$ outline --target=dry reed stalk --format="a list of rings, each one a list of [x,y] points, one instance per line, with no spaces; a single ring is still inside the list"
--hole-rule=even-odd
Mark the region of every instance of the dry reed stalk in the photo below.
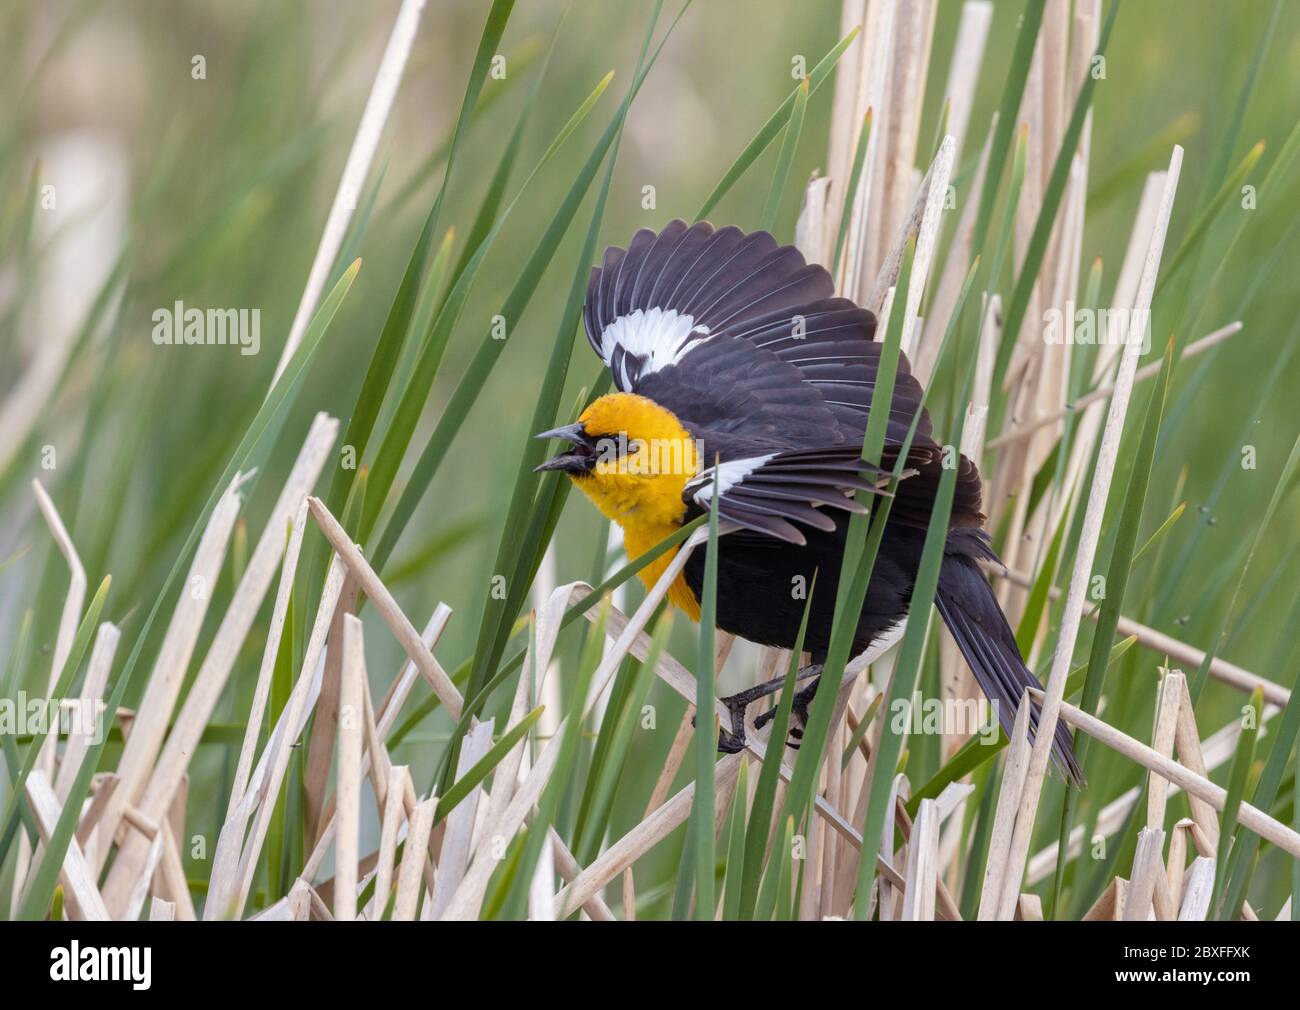
[[[162,859],[164,840],[161,829],[151,836],[142,872],[133,885],[121,917],[123,921],[132,922],[138,920],[148,896],[151,883]]]
[[[1190,725],[1190,733],[1184,724],[1186,707],[1180,712],[1175,744],[1180,762],[1194,772],[1208,779],[1208,773],[1226,763],[1235,753],[1236,742],[1241,730],[1241,720],[1235,718],[1205,740],[1204,751],[1197,736],[1194,720]],[[1123,826],[1131,809],[1142,796],[1142,787],[1132,787],[1102,808],[1098,815],[1096,827],[1097,836],[1110,837]],[[1195,796],[1188,796],[1195,818],[1189,821],[1195,828],[1195,837],[1205,840],[1205,853],[1213,854],[1217,844],[1218,832],[1217,815],[1211,805]],[[1051,874],[1056,869],[1057,845],[1052,843],[1031,857],[1026,882],[1032,886]],[[1076,858],[1082,850],[1084,827],[1077,824],[1072,830],[1067,848],[1067,861]],[[1278,712],[1277,708],[1266,705],[1263,714],[1264,724]],[[1175,795],[1183,790],[1175,783],[1171,783],[1168,795]]]
[[[1222,811],[1226,802],[1226,790],[1198,774],[1100,720],[1067,703],[1061,703],[1060,712],[1066,722],[1133,761],[1181,786],[1189,794],[1203,799],[1218,811]],[[1300,833],[1244,801],[1240,806],[1239,823],[1295,857],[1300,858]],[[1029,693],[1041,698],[1043,692],[1031,689]]]
[[[344,617],[357,614],[358,586],[350,575],[345,582],[329,628],[320,693],[317,699],[317,717],[313,720],[304,775],[304,803],[306,824],[312,825],[318,841],[323,831],[327,782],[334,763],[342,672],[342,639]]]
[[[437,880],[432,893],[430,917],[437,920],[445,912],[468,867],[472,852],[471,843],[483,789],[478,785],[448,816],[439,856]],[[458,759],[457,778],[461,777],[491,748],[493,723],[489,720],[473,727],[467,735]]]
[[[1137,301],[1141,281],[1151,244],[1151,237],[1158,221],[1162,197],[1168,180],[1166,171],[1150,173],[1147,177],[1135,216],[1134,223],[1111,301],[1112,310],[1129,310],[1142,308]],[[1080,486],[1106,413],[1099,401],[1085,408],[1077,423],[1063,482],[1065,501],[1074,501],[1074,509],[1080,504],[1074,490]],[[1126,335],[1119,329],[1122,311],[1111,316],[1112,322],[1105,342],[1099,348],[1094,365],[1091,385],[1096,388],[1115,372],[1119,348],[1123,346]]]
[[[695,707],[688,702],[641,819],[642,824],[662,806],[693,740]],[[634,876],[630,863],[624,871],[624,919],[632,922],[635,912],[634,900],[629,903],[629,897],[634,897]]]
[[[367,679],[365,666],[363,628],[359,619],[351,614],[344,617],[342,678],[339,699],[339,722],[337,740],[337,772],[338,824],[335,841],[336,867],[333,913],[336,920],[353,921],[357,914],[357,866],[361,808],[362,697]]]
[[[859,237],[859,291],[879,272],[885,248],[893,233],[885,230],[889,213],[890,148],[888,139],[893,131],[892,118],[896,111],[894,98],[899,58],[905,54],[910,39],[906,38],[908,9],[900,3],[876,1],[869,4],[868,23],[876,22],[876,51],[871,60],[870,99],[863,104],[872,110],[873,125],[870,143],[879,150],[867,154],[876,162],[863,202],[862,228],[854,231]]]
[[[59,622],[48,680],[47,694],[52,695],[60,675],[73,646],[87,589],[87,577],[78,553],[56,507],[39,480],[33,479],[32,487],[38,506],[59,552],[69,569],[69,582]],[[47,776],[50,771],[49,760],[43,751],[41,758]]]
[[[69,842],[58,877],[63,886],[69,917],[87,921],[108,921],[110,916],[97,886],[93,868],[89,866],[77,841],[73,839]],[[62,804],[55,794],[43,769],[34,766],[25,781],[25,793],[42,841],[46,841],[55,828],[62,810]],[[15,892],[22,890],[16,880]]]
[[[176,917],[176,911],[175,904],[155,896],[151,899],[149,921],[174,921]]]
[[[948,247],[944,266],[929,306],[927,331],[919,346],[916,358],[912,363],[914,373],[923,385],[928,385],[932,378],[939,350],[940,338],[948,324],[973,258],[973,242],[979,199],[987,169],[992,139],[998,122],[995,113],[971,183],[966,201],[961,211],[953,237]]]
[[[868,52],[868,42],[863,36],[867,13],[866,0],[843,0],[838,37],[843,38],[856,29],[860,35],[845,51],[835,71],[827,161],[826,165],[831,187],[827,205],[827,216],[834,221],[840,220],[848,190],[849,177],[865,108],[859,108],[863,72]],[[817,262],[828,263],[833,260],[834,251],[823,248],[816,257]]]
[[[1151,303],[1182,162],[1182,148],[1175,145],[1170,162],[1157,225],[1152,235],[1136,303],[1139,310],[1133,317],[1103,435],[1076,555],[1076,561],[1060,626],[1057,645],[1038,722],[1037,731],[1006,861],[1001,897],[997,907],[999,918],[1010,919],[1025,870],[1031,831],[1036,814],[1056,724],[1084,605],[1127,410],[1138,358],[1143,344],[1142,327]]]
[[[1010,737],[1003,780],[1004,786],[999,792],[989,844],[989,857],[986,862],[978,916],[980,921],[988,921],[997,917],[999,898],[1005,887],[1006,861],[998,857],[1009,848],[1014,827],[1015,812],[1027,774],[1031,747],[1028,736],[1030,706],[1028,697],[1022,697]]]
[[[896,8],[894,41],[888,88],[889,113],[885,119],[885,156],[877,237],[881,246],[900,230],[908,202],[915,188],[913,168],[917,155],[917,144],[935,16],[935,0],[895,0]],[[909,302],[909,320],[914,312]],[[946,192],[946,179],[940,188]]]
[[[818,263],[830,269],[834,255],[833,245],[837,232],[829,215],[827,206],[830,195],[831,178],[814,175],[806,186],[800,212],[796,222],[794,243],[808,263]]]
[[[218,501],[199,542],[135,716],[116,769],[122,783],[104,814],[102,839],[112,838],[127,806],[139,797],[158,757],[204,621],[210,601],[242,503],[241,487],[252,474],[236,474]],[[110,900],[114,913],[121,915],[123,910]],[[161,810],[149,813],[152,818],[160,815]]]
[[[388,736],[397,717],[408,696],[417,674],[414,662],[408,658],[397,678],[391,685],[378,714],[377,731],[381,739]],[[314,847],[301,874],[308,879],[314,878],[332,842],[335,823],[333,798],[324,802]],[[422,635],[425,646],[432,650],[444,629],[452,610],[440,602],[428,621]],[[363,757],[363,773],[370,773],[371,754],[368,750]],[[324,682],[323,677],[321,698],[317,700],[317,719],[325,718],[326,712],[321,710]],[[327,774],[333,760],[327,758],[324,762]],[[331,756],[334,742],[331,737]],[[334,705],[336,717],[337,703],[335,699]],[[330,657],[327,649],[327,664]]]
[[[378,734],[369,687],[368,677],[362,697],[363,737],[362,774],[364,779],[368,770],[375,797],[382,807],[388,800],[394,767],[387,749]],[[412,783],[408,780],[403,791],[406,799],[406,811],[413,811],[417,801]]]
[[[892,776],[880,846],[879,859],[888,861],[893,865],[897,865],[893,844],[896,832],[901,833],[905,844],[910,836],[910,824],[903,804],[910,798],[910,783],[904,774]],[[877,889],[881,920],[897,919],[900,908],[897,899],[905,888],[905,881],[883,879],[877,882]]]
[[[154,892],[156,897],[163,897],[172,907],[172,917],[181,921],[195,921],[197,917],[176,839],[176,833],[165,820],[161,825],[163,844],[159,868],[154,881]]]
[[[292,741],[297,738],[312,708],[313,680],[325,646],[325,637],[346,579],[344,568],[336,556],[331,562],[297,681],[252,774],[248,788],[224,823],[218,840],[204,913],[205,920],[220,917],[237,918],[241,915],[279,790],[287,771]],[[252,831],[245,844],[245,827],[255,811],[256,817]]]
[[[859,75],[854,87],[854,111],[850,126],[850,152],[855,151],[864,121],[871,129],[850,213],[848,232],[835,288],[844,296],[859,302],[859,295],[876,272],[875,251],[877,244],[872,227],[878,220],[878,214],[871,209],[879,206],[878,192],[883,174],[885,120],[883,109],[886,104],[895,18],[895,5],[877,2],[870,5],[865,19]]]
[[[895,284],[909,237],[916,235],[916,245],[908,291],[902,339],[902,350],[905,355],[913,355],[922,330],[919,314],[922,299],[934,258],[955,155],[955,142],[951,136],[945,136],[934,160],[917,190],[913,212],[905,221],[903,228],[868,300],[868,307],[872,307],[877,295],[883,297],[884,286]]]
[[[1166,871],[1166,884],[1175,912],[1181,904],[1188,846],[1187,841],[1193,822],[1185,818],[1174,824],[1170,835]]]
[[[1171,671],[1162,680],[1159,686],[1153,740],[1153,748],[1164,757],[1172,757],[1175,743],[1175,733],[1185,688],[1185,679],[1181,673]],[[1148,777],[1146,827],[1150,829],[1160,828],[1164,825],[1169,785],[1168,780],[1153,774]]]
[[[1178,921],[1205,921],[1213,895],[1215,871],[1215,858],[1208,856],[1202,856],[1195,859],[1186,874],[1182,902],[1178,916]]]
[[[271,384],[274,387],[302,340],[341,247],[399,86],[416,33],[425,0],[403,0],[364,108],[305,286]]]
[[[1203,777],[1209,777],[1196,722],[1194,709],[1185,677],[1179,673],[1175,685],[1180,697],[1175,728],[1175,744],[1180,761],[1193,772]],[[1196,796],[1188,796],[1194,825],[1204,834],[1211,846],[1217,847],[1219,839],[1219,822],[1215,811],[1210,804]],[[1232,731],[1233,751],[1242,728],[1240,719],[1235,719],[1229,725]],[[1266,704],[1261,717],[1260,733],[1271,714],[1279,710]],[[1222,747],[1217,757],[1217,764],[1226,761],[1230,752],[1227,747]]]
[[[1059,422],[1051,426],[1038,426],[1028,441],[1017,444],[1021,452],[1008,454],[1019,468],[1020,482],[1016,495],[1015,520],[1008,536],[1008,545],[1014,547],[1010,554],[1015,555],[1032,546],[1036,547],[1035,570],[1045,556],[1059,511],[1056,493],[1042,497],[1032,514],[1026,514],[1034,477],[1047,462],[1064,432],[1064,424]],[[1064,318],[1073,318],[1072,308],[1076,302],[1084,226],[1084,197],[1087,173],[1084,161],[1077,152],[1073,159],[1064,204],[1064,212],[1054,237],[1058,242],[1056,249],[1055,275],[1046,296],[1047,304]],[[1052,347],[1040,342],[1035,360],[1037,375],[1027,398],[1029,417],[1063,412],[1068,394],[1072,345],[1068,341]],[[1025,594],[1007,593],[1007,602],[1013,614],[1022,614]],[[1047,636],[1047,627],[1044,621],[1039,627],[1030,658],[1031,666],[1037,657],[1037,647]]]
[[[103,717],[103,694],[121,633],[115,625],[105,622],[99,626],[91,653],[83,686],[78,701],[83,717],[88,713],[96,722]],[[90,736],[84,732],[71,734],[60,760],[54,787],[60,802],[64,802],[80,768],[90,743]]]
[[[399,829],[406,818],[403,803],[407,790],[413,788],[409,766],[398,765],[391,768],[384,797],[379,850],[379,859],[375,880],[375,885],[368,918],[375,919],[382,918],[392,891]]]
[[[1003,433],[988,442],[986,448],[993,450],[1029,437],[1041,428],[1056,424],[1087,406],[1107,399],[1114,391],[1114,383],[1107,382],[1097,386],[1077,398],[1074,402],[1061,409],[1026,422],[1014,429]],[[1239,320],[1211,332],[1185,346],[1181,351],[1180,360],[1187,360],[1213,348],[1223,341],[1241,331],[1243,324]],[[1135,382],[1151,378],[1158,374],[1162,365],[1161,361],[1154,361],[1136,370]]]
[[[1162,632],[1121,615],[1118,619],[1116,635],[1136,638],[1138,643],[1152,651],[1188,667],[1198,668],[1205,662],[1205,652]],[[1281,708],[1289,704],[1290,690],[1276,683],[1216,656],[1211,661],[1208,671],[1210,677],[1246,693],[1261,689],[1266,703]],[[993,572],[1024,587],[1031,585],[1032,580],[1022,572],[993,568]],[[1100,614],[1100,607],[1087,610],[1085,615],[1096,621]],[[1049,599],[1060,599],[1061,591],[1054,586],[1049,588]]]
[[[255,749],[264,719],[276,658],[279,652],[306,526],[307,506],[304,498],[298,509],[293,521],[281,568],[281,576],[249,712],[244,739],[239,753],[227,816],[232,812],[235,801],[245,795]]]
[[[1170,886],[1165,867],[1159,864],[1158,854],[1154,873],[1153,908],[1155,918],[1159,921],[1175,921],[1178,913],[1178,905]]]
[[[1164,882],[1165,878],[1162,856],[1164,841],[1164,832],[1161,828],[1144,827],[1139,834],[1133,861],[1132,873],[1123,915],[1124,921],[1145,921],[1154,914],[1153,902],[1158,879]]]
[[[429,648],[414,631],[413,626],[356,545],[352,543],[341,526],[320,500],[313,497],[309,499],[309,506],[318,525],[336,552],[336,556],[366,594],[418,670],[453,716],[458,717],[463,708],[463,699]],[[567,879],[577,872],[578,866],[571,853],[556,834],[556,864]],[[611,919],[612,915],[602,901],[594,899],[586,909],[593,919]],[[319,865],[314,854],[308,865]],[[531,814],[531,805],[525,811]]]
[[[315,895],[305,881],[299,879],[294,882],[288,894],[250,918],[250,921],[277,922],[298,922],[307,921],[316,905],[320,904],[319,897]],[[333,920],[327,909],[318,917]]]
[[[805,880],[805,893],[816,899],[815,913],[817,918],[824,918],[833,914],[834,887],[839,856],[839,849],[842,841],[834,832],[826,832],[821,849],[821,867],[814,895]],[[835,798],[836,805],[844,808],[842,787],[847,784],[839,758],[846,746],[846,720],[833,716],[831,724],[832,730],[827,747],[828,758],[822,767],[823,795]],[[820,819],[814,819],[814,825],[820,827]]]
[[[908,846],[907,881],[905,890],[902,916],[905,921],[932,921],[935,917],[935,897],[938,880],[939,836],[940,825],[937,804],[934,800],[925,799],[919,806],[911,840]]]
[[[954,157],[958,164],[964,151],[964,143],[993,14],[993,4],[987,0],[967,0],[962,6],[958,27],[944,92],[947,132],[953,136],[955,143]]]
[[[1084,916],[1081,921],[1114,921],[1122,917],[1127,881],[1122,878],[1114,877]]]
[[[57,631],[46,693],[51,698],[75,640],[87,589],[87,577],[78,553],[56,507],[39,480],[33,479],[32,487],[38,506],[58,550],[69,568],[69,581]],[[58,733],[47,734],[38,755],[37,764],[51,781],[55,778],[55,763]],[[19,888],[24,876],[15,876],[15,893]],[[25,845],[28,841],[24,831],[19,843]]]
[[[429,843],[429,838],[437,805],[437,797],[431,796],[418,804],[411,818],[398,874],[397,889],[392,916],[393,921],[415,921],[416,911],[423,884],[423,878]]]
[[[240,650],[256,618],[283,555],[285,532],[302,499],[316,482],[337,436],[338,421],[323,413],[317,413],[312,424],[224,615],[146,783],[138,795],[125,788],[117,791],[122,803],[133,803],[153,818],[162,817],[172,803],[204,730],[220,698]],[[142,840],[128,835],[105,881],[103,890],[110,912],[119,911],[133,881],[137,879],[146,851]],[[103,865],[116,824],[105,821],[98,866]]]
[[[73,836],[81,846],[92,866],[98,861],[93,850],[98,846],[99,835],[97,828],[103,812],[120,782],[115,773],[97,773],[92,779],[92,792],[90,802],[83,812]]]
[[[543,841],[530,883],[528,894],[528,921],[555,921],[555,905],[553,845],[549,834]]]
[[[1044,919],[1041,900],[1037,894],[1025,893],[1019,897],[1014,918],[1018,921],[1027,922],[1040,922]]]
[[[424,644],[420,635],[403,612],[390,592],[321,500],[313,496],[308,501],[313,517],[340,559],[370,601],[448,712],[455,718],[460,718],[463,705],[461,696],[438,661]]]
[[[555,903],[559,918],[566,918],[604,888],[608,883],[634,863],[686,820],[690,813],[694,797],[694,786],[692,782],[646,817],[615,843],[607,848],[571,882],[556,895]],[[720,787],[734,782],[739,770],[741,754],[733,754],[722,758],[715,767],[715,784]]]

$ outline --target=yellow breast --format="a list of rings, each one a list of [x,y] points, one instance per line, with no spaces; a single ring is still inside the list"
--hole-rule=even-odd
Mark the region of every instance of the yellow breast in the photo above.
[[[647,528],[624,525],[624,545],[628,557],[634,560],[649,550],[674,531],[675,527],[669,527],[660,532]],[[683,575],[679,574],[670,585],[668,593],[669,601],[683,611],[693,621],[699,622],[700,608],[698,600]],[[677,554],[678,548],[674,547],[641,569],[639,576],[648,589],[654,586]]]

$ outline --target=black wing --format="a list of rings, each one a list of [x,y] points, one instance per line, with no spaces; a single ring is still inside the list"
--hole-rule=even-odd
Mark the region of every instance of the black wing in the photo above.
[[[657,234],[647,229],[637,232],[626,250],[612,246],[590,278],[583,316],[589,341],[610,369],[617,389],[644,395],[672,411],[704,445],[705,459],[737,464],[791,451],[833,451],[850,460],[860,452],[879,367],[881,345],[874,341],[875,317],[846,299],[833,297],[833,283],[825,268],[807,264],[795,247],[780,246],[768,232],[745,233],[737,228],[675,220]],[[922,390],[904,356],[897,373],[886,434],[886,463],[891,466],[918,411],[920,415],[907,465],[920,479],[901,483],[895,507],[898,521],[925,526],[943,460],[922,404]],[[780,496],[766,481],[745,481],[725,488],[719,510],[736,499],[730,518],[746,516],[754,529],[761,507],[775,511],[785,524],[764,531],[791,540],[788,519],[816,526],[832,521],[817,510],[837,503]],[[954,524],[979,523],[979,479],[972,463],[962,459]]]
[[[835,521],[823,511],[827,507],[856,513],[867,510],[852,497],[858,489],[880,494],[888,475],[860,459],[860,449],[848,445],[828,448],[783,450],[756,456],[736,456],[705,469],[687,483],[683,495],[692,511],[709,511],[716,487],[719,492],[718,515],[744,528],[801,545],[807,542],[803,534],[793,525],[794,521],[825,532],[835,529]],[[866,479],[870,474],[876,482]]]

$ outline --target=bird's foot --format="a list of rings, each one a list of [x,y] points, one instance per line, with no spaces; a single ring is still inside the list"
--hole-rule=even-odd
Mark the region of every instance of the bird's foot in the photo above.
[[[749,706],[758,700],[782,690],[786,677],[781,676],[718,700],[727,708],[730,715],[731,728],[719,727],[718,752],[730,754],[743,750],[747,743],[745,724],[745,715]],[[792,704],[791,719],[787,737],[787,745],[797,749],[807,723],[808,707],[814,695],[822,668],[820,664],[815,664],[798,671],[796,681],[816,677],[812,684],[796,692]],[[777,711],[773,708],[758,715],[754,722],[755,729],[760,729],[773,719]]]
[[[745,710],[749,702],[744,697],[750,692],[740,692],[739,694],[719,699],[728,709],[730,714],[731,730],[720,725],[717,748],[719,753],[732,754],[742,751],[746,745],[745,725],[744,724]],[[697,724],[697,718],[692,716],[692,726]]]
[[[786,746],[796,750],[800,747],[808,721],[809,707],[814,697],[820,682],[821,665],[812,665],[799,672],[798,679],[816,677],[811,684],[797,691],[792,701],[789,726],[788,724]],[[760,729],[775,718],[778,708],[773,708],[758,715],[754,721],[755,728]]]

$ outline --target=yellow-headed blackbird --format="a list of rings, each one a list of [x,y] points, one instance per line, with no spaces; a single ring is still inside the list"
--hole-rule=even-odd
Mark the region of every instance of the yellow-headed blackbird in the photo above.
[[[760,645],[792,647],[806,602],[796,587],[816,583],[805,641],[816,674],[827,653],[846,533],[845,511],[863,510],[851,496],[857,489],[875,490],[883,474],[860,459],[881,350],[873,314],[834,294],[830,274],[769,234],[676,220],[659,232],[639,230],[626,249],[611,246],[590,276],[583,318],[590,343],[611,372],[616,391],[591,402],[576,423],[537,436],[567,440],[571,446],[538,469],[564,471],[605,516],[621,524],[628,556],[635,558],[708,508],[716,485],[720,517],[739,528],[719,540],[717,626]],[[997,561],[982,526],[980,477],[974,463],[962,456],[935,604],[1008,733],[1026,686],[1036,686],[978,560]],[[898,485],[857,625],[853,655],[878,655],[901,635],[944,457],[923,409],[906,463],[910,475]],[[922,388],[901,360],[888,420],[883,467],[892,469],[921,403]],[[668,592],[670,600],[698,621],[705,552],[696,551]],[[730,698],[735,732],[722,734],[723,750],[742,744],[744,706],[779,685],[780,680]],[[1059,723],[1053,743],[1054,758],[1072,781],[1082,781],[1066,729]],[[795,697],[796,737],[816,681]],[[667,554],[641,571],[651,586],[672,558]]]

